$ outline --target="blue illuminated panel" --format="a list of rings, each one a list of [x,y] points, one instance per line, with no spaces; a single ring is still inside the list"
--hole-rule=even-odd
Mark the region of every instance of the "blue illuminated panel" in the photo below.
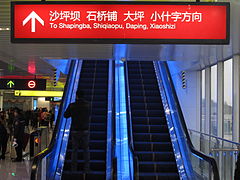
[[[127,113],[126,104],[125,82],[124,67],[124,63],[120,60],[125,57],[127,45],[123,44],[121,45],[115,45],[115,88],[116,100],[115,98],[116,106],[116,145],[117,167],[117,175],[119,180],[126,180],[133,179],[130,174],[130,156],[131,156],[129,151],[128,140],[128,135],[127,118],[126,111]]]

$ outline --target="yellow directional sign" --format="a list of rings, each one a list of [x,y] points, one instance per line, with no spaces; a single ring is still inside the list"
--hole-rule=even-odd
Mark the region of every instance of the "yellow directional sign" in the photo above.
[[[35,91],[27,90],[15,90],[14,92],[15,96],[26,96],[35,97],[33,96],[40,97],[62,97],[63,95],[63,91],[39,91],[33,90]]]

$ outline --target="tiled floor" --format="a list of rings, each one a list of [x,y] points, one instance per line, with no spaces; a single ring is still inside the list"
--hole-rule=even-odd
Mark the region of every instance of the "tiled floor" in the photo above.
[[[30,178],[30,171],[31,163],[29,160],[25,160],[22,162],[12,162],[9,156],[4,160],[0,160],[0,179],[5,180],[29,180]]]
[[[15,149],[10,147],[11,143],[10,141],[9,141],[5,160],[0,160],[0,179],[3,180],[29,180],[30,178],[30,173],[31,161],[29,160],[29,156],[25,156],[23,162],[12,162],[11,158],[15,158]]]
[[[11,147],[11,142],[9,141],[7,150],[6,155],[6,159],[4,160],[0,160],[0,180],[30,180],[31,168],[31,163],[29,155],[29,142],[26,148],[26,152],[23,153],[24,162],[12,162],[11,158],[16,158],[15,149]],[[52,134],[52,131],[49,131],[50,135]],[[24,154],[27,153],[27,154],[25,157]],[[32,130],[29,131],[32,132]],[[49,138],[50,140],[50,137]]]

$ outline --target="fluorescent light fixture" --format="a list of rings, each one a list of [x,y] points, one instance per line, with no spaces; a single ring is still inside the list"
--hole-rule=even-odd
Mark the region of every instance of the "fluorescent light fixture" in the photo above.
[[[33,96],[40,97],[62,97],[63,95],[63,91],[39,91],[23,90],[15,90],[14,92],[15,96],[26,96],[35,97]]]

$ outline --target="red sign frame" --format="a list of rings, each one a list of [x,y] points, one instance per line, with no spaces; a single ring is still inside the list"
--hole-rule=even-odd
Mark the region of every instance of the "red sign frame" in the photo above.
[[[213,3],[201,2],[199,3],[193,2],[109,2],[51,2],[11,2],[11,43],[89,43],[122,44],[208,44],[229,44],[230,30],[230,3],[217,2]]]

